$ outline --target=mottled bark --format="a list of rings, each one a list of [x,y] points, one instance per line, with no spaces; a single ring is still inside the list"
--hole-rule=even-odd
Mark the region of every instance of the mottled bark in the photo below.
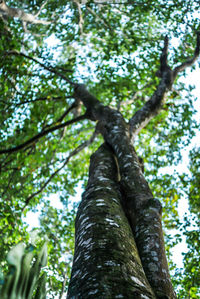
[[[148,184],[143,175],[137,155],[132,145],[127,124],[125,122],[122,115],[117,111],[108,107],[104,107],[96,98],[87,91],[84,85],[79,85],[76,89],[76,97],[80,98],[90,113],[91,119],[99,120],[99,129],[107,142],[112,148],[117,160],[121,179],[119,183],[121,191],[123,195],[123,205],[127,216],[130,222],[132,230],[135,235],[136,243],[139,249],[139,253],[145,272],[150,284],[158,298],[176,298],[170,279],[165,253],[161,221],[161,205],[157,199],[154,199]]]
[[[128,220],[121,205],[122,197],[117,179],[118,177],[116,161],[109,147],[104,144],[91,158],[90,171],[88,184],[86,190],[83,195],[82,201],[79,207],[76,219],[76,228],[75,251],[72,271],[68,294],[67,298],[140,298],[156,298],[146,278]]]

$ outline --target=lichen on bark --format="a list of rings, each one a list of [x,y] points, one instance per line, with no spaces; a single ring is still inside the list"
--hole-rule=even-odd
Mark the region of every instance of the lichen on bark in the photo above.
[[[132,296],[146,296],[146,298],[156,298],[146,278],[130,226],[121,204],[122,200],[118,182],[116,162],[111,149],[104,143],[91,158],[90,172],[88,184],[79,207],[76,219],[76,231],[75,250],[73,266],[69,288],[68,298],[99,298],[132,298]]]
[[[104,138],[111,148],[116,158],[120,174],[120,182],[118,182],[122,199],[122,203],[124,211],[134,235],[137,228],[137,236],[135,240],[139,250],[139,254],[142,261],[143,267],[155,294],[159,298],[165,296],[169,298],[176,298],[170,278],[165,252],[161,220],[161,208],[158,200],[154,200],[153,195],[146,180],[145,179],[137,155],[133,146],[127,125],[122,115],[117,111],[107,106],[105,107],[92,95],[87,91],[86,87],[82,85],[76,88],[76,96],[81,99],[86,107],[90,109],[91,118],[100,121],[99,127]],[[159,261],[152,260],[152,249]],[[156,242],[155,246],[149,246],[149,242],[152,243]],[[155,234],[149,233],[156,228]],[[158,239],[157,235],[161,236]]]

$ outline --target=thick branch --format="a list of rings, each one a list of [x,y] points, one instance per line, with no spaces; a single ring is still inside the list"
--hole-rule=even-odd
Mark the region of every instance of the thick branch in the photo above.
[[[161,79],[159,84],[156,90],[152,96],[149,101],[147,101],[141,109],[136,112],[130,120],[130,133],[132,136],[132,140],[139,133],[141,129],[145,127],[153,117],[157,115],[162,108],[165,101],[166,94],[172,87],[172,85],[179,72],[183,71],[187,67],[192,65],[197,59],[199,55],[200,51],[200,34],[198,31],[197,36],[197,42],[195,52],[193,58],[189,59],[179,66],[172,71],[167,62],[168,44],[168,39],[166,36],[165,38],[163,50],[160,59],[160,69],[157,74]]]
[[[140,168],[138,159],[134,149],[132,145],[130,145],[130,137],[128,131],[128,127],[123,118],[120,112],[103,105],[98,99],[89,93],[84,85],[80,84],[75,89],[75,96],[81,100],[87,109],[88,114],[92,120],[99,120],[99,125],[98,127],[102,134],[105,140],[110,144],[113,149],[118,160],[119,166],[121,173],[127,172],[126,166],[130,164],[129,168],[129,172],[131,172],[134,177],[132,179],[133,185],[128,187],[131,191],[130,190],[131,197],[134,193],[134,197],[139,199],[138,201],[143,200],[147,197],[148,198],[152,198],[152,194],[146,181],[142,173]],[[126,147],[122,150],[126,151],[128,161],[124,161],[121,157],[121,146]],[[140,185],[140,188],[137,186]]]
[[[6,149],[0,150],[0,154],[10,153],[18,151],[24,148],[32,143],[37,141],[37,140],[54,131],[67,126],[81,120],[86,119],[86,115],[82,115],[78,117],[71,120],[67,121],[63,123],[50,128],[46,130],[41,131],[40,133],[31,138],[25,142],[15,147],[10,148]]]
[[[160,69],[158,73],[159,77],[161,77],[160,83],[159,84],[156,90],[150,99],[145,104],[141,109],[136,112],[130,120],[130,133],[132,137],[133,140],[136,135],[137,135],[142,128],[146,126],[151,119],[160,111],[164,102],[166,94],[171,87],[173,80],[173,73],[169,66],[168,65],[167,61],[168,45],[168,37],[166,36],[164,41],[164,45],[161,56],[160,57]]]
[[[38,14],[40,13],[40,9],[39,12],[35,15],[24,12],[22,9],[10,7],[6,5],[7,4],[3,1],[1,1],[0,8],[0,13],[9,17],[13,18],[17,18],[21,20],[22,22],[36,24],[40,24],[47,25],[52,23],[50,21],[42,20],[37,19]]]
[[[194,64],[198,58],[200,54],[200,31],[198,32],[197,33],[197,37],[196,46],[194,54],[194,56],[190,58],[180,65],[175,68],[173,72],[174,73],[174,77],[175,77],[179,74],[178,73],[183,71],[188,67]]]

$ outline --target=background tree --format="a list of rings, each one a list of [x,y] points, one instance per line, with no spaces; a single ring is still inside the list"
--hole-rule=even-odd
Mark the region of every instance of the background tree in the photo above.
[[[153,1],[130,1],[123,4],[108,4],[90,1],[86,2],[50,1],[23,1],[23,7],[20,1],[15,3],[15,8],[47,22],[36,24],[11,15],[1,8],[1,40],[0,44],[1,58],[0,98],[1,112],[1,176],[0,180],[1,200],[1,232],[4,237],[1,241],[1,258],[3,266],[7,249],[22,238],[28,240],[28,234],[22,216],[31,210],[36,211],[40,206],[41,214],[41,232],[48,234],[50,241],[49,266],[52,271],[49,275],[49,286],[53,296],[66,288],[69,280],[69,269],[73,251],[73,225],[76,206],[68,206],[68,198],[74,194],[78,182],[87,180],[89,157],[102,142],[102,136],[96,132],[96,122],[90,119],[83,104],[79,104],[79,99],[74,99],[73,85],[69,84],[69,80],[78,83],[84,82],[89,90],[104,104],[121,112],[127,122],[147,101],[151,97],[159,83],[160,55],[165,34],[170,38],[169,64],[174,71],[178,65],[194,55],[196,33],[199,29],[198,14],[198,1],[188,2],[182,1],[169,3]],[[145,162],[145,175],[156,198],[160,199],[164,208],[163,219],[166,228],[176,228],[180,226],[177,208],[181,194],[189,194],[192,203],[194,195],[193,188],[198,192],[198,185],[194,184],[194,178],[163,170],[165,166],[178,165],[181,160],[181,149],[189,144],[199,125],[193,118],[195,111],[191,94],[192,86],[186,87],[177,77],[161,111],[139,134],[135,140],[136,150]],[[58,192],[61,201],[65,207],[65,211],[51,206],[49,195]],[[192,281],[191,285],[184,289],[188,292],[193,292],[193,298],[199,294],[194,280],[189,279],[191,274],[187,269],[185,282]],[[194,238],[189,238],[191,246],[196,242],[196,231],[194,227]],[[169,240],[169,247],[181,238]],[[196,278],[197,268],[192,272]],[[50,47],[50,41],[54,41],[54,46]],[[196,208],[193,212],[197,221]],[[14,5],[7,1],[7,7]],[[199,173],[192,171],[194,177]],[[193,265],[193,254],[190,260]]]

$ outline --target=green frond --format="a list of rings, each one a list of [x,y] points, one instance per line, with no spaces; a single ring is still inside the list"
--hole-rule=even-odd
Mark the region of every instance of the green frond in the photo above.
[[[1,279],[2,283],[2,288],[0,292],[0,297],[3,299],[42,299],[46,298],[45,281],[46,283],[46,272],[40,275],[42,267],[45,267],[47,264],[47,243],[45,242],[40,251],[36,255],[34,248],[31,244],[27,249],[23,243],[19,243],[11,249],[7,256],[7,260],[11,269],[5,279]]]

